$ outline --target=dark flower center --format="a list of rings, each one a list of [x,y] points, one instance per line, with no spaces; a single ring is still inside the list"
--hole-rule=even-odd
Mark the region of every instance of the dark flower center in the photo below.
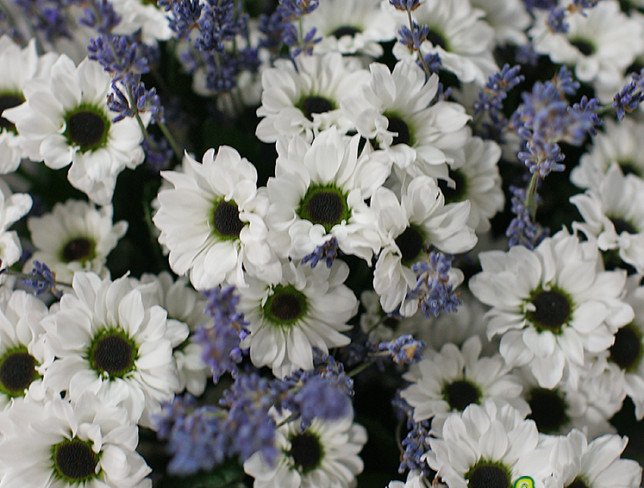
[[[92,450],[90,442],[75,438],[71,440],[66,440],[52,447],[54,471],[60,479],[74,483],[84,481],[88,481],[96,477],[96,468],[100,457]]]
[[[389,115],[385,114],[388,120],[388,125],[387,130],[391,132],[397,133],[397,135],[393,137],[392,145],[401,144],[411,145],[411,133],[409,127],[400,117],[393,115]]]
[[[477,387],[467,380],[458,380],[446,385],[443,390],[443,396],[453,410],[463,411],[469,404],[478,404],[480,397],[480,393]]]
[[[303,472],[308,472],[319,466],[323,457],[323,450],[318,437],[314,434],[306,431],[296,435],[290,439],[291,445],[290,454],[296,466]]]
[[[382,320],[382,324],[387,328],[395,331],[400,323],[400,319],[398,317],[392,316],[388,316]]]
[[[630,160],[622,160],[618,162],[623,174],[626,175],[632,174],[636,176],[643,177],[641,169],[637,166]],[[639,72],[641,68],[637,70]]]
[[[636,369],[640,362],[642,351],[641,336],[633,324],[628,324],[618,330],[615,336],[615,342],[610,348],[610,359],[622,369],[629,371]]]
[[[528,402],[531,409],[530,419],[534,420],[539,431],[543,433],[554,433],[559,431],[561,427],[567,423],[568,419],[566,412],[566,403],[562,396],[555,390],[550,390],[542,388],[533,388],[528,395]]]
[[[92,341],[89,348],[88,355],[90,366],[96,371],[102,374],[106,374],[110,379],[121,378],[125,376],[135,368],[135,363],[138,353],[138,349],[134,341],[128,337],[123,331],[116,329],[104,329],[97,334]]]
[[[239,236],[245,224],[239,219],[239,211],[238,207],[234,201],[230,201],[220,200],[215,206],[212,212],[212,224],[217,235],[223,239],[237,239]]]
[[[565,487],[567,488],[589,488],[589,487],[584,480],[578,477],[573,480],[574,481]]]
[[[278,325],[288,325],[293,323],[303,317],[307,309],[307,301],[306,296],[292,285],[277,285],[274,289],[272,294],[267,300],[264,306],[264,311],[267,318],[274,323]]]
[[[479,462],[464,476],[468,479],[468,488],[510,488],[510,477],[507,470],[502,466],[493,463]]]
[[[7,351],[0,360],[0,391],[12,397],[23,396],[24,392],[30,385],[39,376],[36,370],[37,362],[34,357],[30,355],[24,347],[20,346],[19,348]]]
[[[569,319],[571,314],[571,308],[569,299],[559,290],[554,289],[550,290],[541,290],[534,295],[531,302],[536,309],[527,313],[527,317],[539,331],[543,331],[547,330],[555,334],[561,333],[562,328]]]
[[[403,233],[396,237],[395,242],[400,251],[402,263],[407,265],[413,262],[421,253],[424,247],[423,237],[419,230],[413,226],[408,226]]]
[[[12,108],[17,106],[23,103],[24,99],[21,95],[13,94],[4,94],[0,96],[0,115],[2,114],[4,110]],[[7,130],[16,133],[16,128],[14,124],[5,118],[0,116],[0,126],[0,130]]]
[[[588,56],[594,54],[596,49],[594,45],[590,42],[584,39],[573,39],[568,41],[581,52],[584,56]]]
[[[78,261],[83,262],[89,260],[94,257],[95,246],[94,242],[86,238],[75,238],[67,243],[62,250],[62,257],[64,262],[68,263],[74,261]]]
[[[638,232],[636,228],[629,222],[624,219],[620,218],[610,218],[610,220],[613,224],[616,232],[619,236],[622,232],[626,232],[630,234],[637,234]]]
[[[327,233],[336,225],[350,218],[350,212],[347,205],[345,195],[339,190],[333,187],[311,186],[300,203],[298,214],[301,218],[308,220],[312,223],[322,225],[325,229]]]
[[[312,95],[302,99],[297,105],[297,106],[309,120],[313,121],[313,114],[318,114],[325,113],[334,109],[335,107],[332,101],[324,97]]]
[[[434,47],[440,47],[446,51],[448,50],[446,38],[436,30],[430,29],[430,30],[427,36],[427,40],[431,42]]]
[[[81,152],[89,151],[97,149],[103,146],[107,140],[107,134],[110,123],[103,113],[98,109],[93,107],[83,107],[68,114],[65,118],[66,126],[65,135],[69,144],[79,146]]]
[[[455,188],[450,188],[447,181],[442,179],[438,179],[438,185],[444,197],[446,203],[461,202],[466,193],[466,180],[463,174],[460,170],[449,170],[449,176],[455,183]]]
[[[338,27],[330,34],[337,39],[339,39],[344,36],[349,36],[353,37],[358,33],[362,31],[355,27],[347,25]]]

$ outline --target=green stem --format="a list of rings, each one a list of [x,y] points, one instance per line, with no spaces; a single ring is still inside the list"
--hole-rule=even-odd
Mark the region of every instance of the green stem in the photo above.
[[[423,56],[419,45],[419,47],[414,50],[418,53],[418,56],[426,75],[429,78],[432,74],[430,69]],[[410,10],[407,10],[408,19],[410,32],[414,33],[413,32],[413,19]]]
[[[180,163],[183,157],[183,153],[174,137],[164,122],[158,122],[157,124],[163,134],[169,143],[175,155]]]
[[[364,363],[363,363],[347,373],[347,376],[351,377],[355,377],[356,376],[360,373],[365,370],[369,367],[375,363],[371,360]]]
[[[525,204],[527,209],[528,209],[531,220],[535,221],[537,209],[537,188],[540,178],[538,171],[533,174],[526,192],[526,199]]]

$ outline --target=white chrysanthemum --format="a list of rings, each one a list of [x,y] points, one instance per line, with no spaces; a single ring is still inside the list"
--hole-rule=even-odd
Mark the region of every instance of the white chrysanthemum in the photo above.
[[[432,429],[441,430],[441,426],[450,412],[461,412],[471,404],[482,404],[489,398],[501,403],[505,402],[514,406],[524,418],[529,411],[528,404],[521,398],[522,386],[518,377],[511,372],[499,354],[489,357],[480,357],[482,347],[480,339],[475,336],[468,339],[460,349],[452,344],[445,344],[439,352],[427,350],[422,360],[412,365],[403,378],[412,384],[401,391],[401,397],[414,409],[413,417],[416,422],[432,419]]]
[[[345,132],[351,128],[351,123],[340,108],[340,99],[362,89],[366,82],[369,73],[360,68],[359,62],[350,58],[343,58],[340,53],[329,53],[322,55],[300,56],[296,59],[297,67],[289,60],[275,61],[275,67],[265,70],[262,74],[262,104],[257,111],[257,115],[264,118],[257,125],[256,134],[262,142],[276,142],[279,137],[286,136],[301,135],[310,141],[318,131],[334,126]]]
[[[565,437],[547,439],[547,443],[551,445],[551,461],[555,468],[554,475],[545,480],[545,488],[616,488],[639,488],[642,477],[642,469],[637,461],[619,458],[628,443],[628,438],[615,435],[605,435],[590,442],[582,432],[574,430]]]
[[[471,404],[462,414],[451,414],[445,421],[440,438],[428,438],[431,449],[426,455],[429,466],[445,481],[450,488],[509,488],[519,477],[528,476],[534,480],[536,488],[543,486],[543,479],[551,473],[547,450],[540,447],[538,430],[533,421],[527,420],[509,404],[497,404],[489,400],[482,405]]]
[[[375,344],[385,341],[390,341],[402,335],[411,335],[416,336],[422,333],[429,325],[429,320],[422,314],[416,314],[411,317],[403,317],[398,314],[388,314],[381,308],[379,295],[371,290],[364,290],[360,297],[360,302],[364,310],[360,315],[360,326],[371,342]]]
[[[268,205],[265,196],[256,189],[257,172],[254,166],[231,147],[221,146],[216,155],[214,149],[207,150],[201,164],[186,154],[183,172],[165,171],[161,173],[164,178],[173,184],[174,188],[161,190],[158,196],[160,207],[152,220],[161,231],[159,241],[170,249],[169,262],[172,269],[179,275],[189,273],[191,283],[198,290],[210,289],[226,281],[243,286],[245,282],[244,272],[259,273],[273,280],[279,280],[279,265],[266,241],[268,231],[263,218]]]
[[[85,59],[76,67],[73,60],[62,54],[51,68],[48,79],[35,80],[25,86],[24,91],[26,102],[19,106],[5,111],[4,117],[14,123],[19,134],[22,148],[30,159],[44,162],[49,168],[60,169],[72,163],[67,175],[71,185],[87,194],[92,201],[102,205],[110,203],[118,174],[125,168],[133,168],[143,162],[144,154],[140,144],[144,136],[136,121],[127,117],[117,123],[112,120],[117,114],[108,110],[106,98],[111,86],[111,78],[98,63]]]
[[[112,0],[112,4],[116,12],[121,18],[121,20],[114,29],[114,33],[130,35],[140,30],[143,42],[150,45],[154,45],[158,41],[162,41],[170,39],[173,34],[168,22],[166,12],[156,6],[156,2],[144,0]]]
[[[400,168],[414,176],[419,174],[440,175],[446,176],[447,168],[444,163],[453,161],[446,152],[460,148],[467,141],[468,135],[465,125],[470,118],[463,107],[453,102],[438,101],[432,104],[438,90],[438,76],[432,75],[427,81],[424,71],[414,62],[402,61],[397,63],[392,72],[384,64],[374,63],[370,65],[371,74],[368,85],[353,96],[348,95],[342,99],[342,107],[362,137],[369,140]]]
[[[495,37],[498,43],[509,43],[520,45],[527,43],[526,29],[531,25],[531,19],[526,10],[525,3],[521,0],[471,0],[472,6],[485,12],[485,21],[495,30]]]
[[[103,488],[148,488],[152,486],[151,480],[145,477],[152,471],[136,451],[138,440],[138,427],[131,423],[125,410],[106,403],[87,391],[73,404],[60,399],[54,399],[44,404],[24,409],[12,408],[9,416],[3,422],[11,421],[20,426],[0,440],[0,485],[4,488],[23,488],[27,486],[42,488],[62,488],[76,486]]]
[[[521,246],[512,247],[509,252],[493,251],[479,254],[483,270],[469,281],[470,289],[479,300],[493,308],[486,314],[489,337],[501,335],[500,352],[510,366],[528,365],[541,387],[552,388],[559,384],[566,373],[569,381],[575,382],[576,370],[584,365],[585,353],[598,353],[610,348],[615,330],[633,320],[633,309],[619,298],[624,288],[626,272],[602,272],[600,254],[592,243],[581,243],[578,238],[561,231],[552,238],[546,238],[533,252]]]
[[[633,179],[625,178],[618,166],[614,164],[603,178],[596,191],[589,190],[586,194],[578,194],[569,199],[577,208],[584,222],[573,222],[573,229],[580,231],[602,251],[608,252],[607,263],[621,265],[620,260],[633,267],[639,274],[644,273],[644,184]]]
[[[269,464],[260,452],[253,454],[244,464],[244,471],[254,478],[253,488],[348,488],[356,486],[355,476],[363,471],[363,462],[358,455],[367,440],[367,430],[353,422],[353,414],[342,419],[333,421],[313,420],[310,426],[303,430],[299,420],[288,422],[278,428],[276,435],[276,446],[280,452],[274,467]]]
[[[387,487],[388,488],[429,488],[429,483],[419,472],[410,471],[405,482],[399,481],[391,481]]]
[[[618,123],[610,119],[604,120],[605,132],[599,132],[593,139],[592,149],[581,157],[579,165],[574,167],[571,172],[571,181],[580,188],[598,190],[600,183],[611,166],[615,163],[619,166],[628,179],[634,179],[641,184],[644,180],[644,154],[640,146],[644,138],[644,123],[636,121],[630,118],[626,118]]]
[[[501,156],[501,148],[493,141],[486,141],[477,137],[471,137],[461,151],[454,154],[454,162],[449,165],[449,171],[448,180],[439,180],[439,185],[447,203],[461,202],[466,200],[470,202],[470,212],[467,224],[479,233],[490,229],[490,220],[495,214],[503,209],[505,200],[501,185],[501,179],[497,164]]]
[[[13,398],[23,397],[34,383],[40,383],[41,376],[45,369],[50,365],[54,358],[43,340],[44,328],[39,324],[43,317],[47,314],[48,310],[42,301],[21,290],[16,290],[0,298],[0,410],[10,404]]]
[[[565,33],[552,32],[547,25],[547,15],[543,14],[536,22],[534,27],[530,32],[535,50],[539,53],[548,55],[553,62],[574,66],[575,75],[581,81],[593,84],[602,103],[611,101],[612,95],[620,89],[624,71],[644,49],[644,31],[637,20],[631,19],[620,11],[619,2],[612,0],[607,0],[598,3],[594,8],[586,10],[586,14],[574,13],[565,17],[570,29]],[[571,2],[561,1],[562,6]]]
[[[283,377],[298,369],[309,370],[313,368],[313,348],[318,348],[324,353],[328,353],[329,348],[345,346],[351,341],[343,332],[352,328],[347,323],[357,312],[358,302],[350,289],[343,284],[348,276],[349,268],[345,263],[337,260],[330,269],[321,265],[314,268],[287,263],[283,265],[282,281],[274,285],[259,279],[249,278],[249,288],[239,288],[240,301],[238,307],[249,324],[250,334],[241,342],[241,347],[250,349],[251,362],[257,367],[266,366],[271,367],[275,376]]]
[[[413,300],[403,302],[416,283],[416,275],[411,268],[413,264],[426,258],[428,249],[432,246],[446,253],[463,253],[476,245],[476,237],[472,229],[467,226],[470,204],[466,202],[444,205],[443,196],[434,179],[427,176],[416,176],[404,190],[400,203],[394,192],[384,187],[377,189],[371,200],[371,207],[378,216],[378,225],[383,235],[383,247],[376,263],[373,284],[374,289],[380,296],[383,310],[388,313],[400,308],[400,313],[404,316],[411,316],[417,311],[417,302]],[[462,274],[453,276],[454,286],[462,282]]]
[[[8,187],[0,179],[0,269],[6,268],[17,262],[20,258],[22,252],[20,242],[16,231],[8,231],[9,227],[20,219],[31,209],[32,203],[31,197],[27,194],[12,194]]]
[[[31,259],[25,264],[25,273],[32,269],[34,259],[46,263],[56,275],[57,280],[64,282],[71,282],[73,274],[78,271],[92,271],[104,277],[110,274],[105,265],[108,254],[116,247],[118,241],[125,233],[128,226],[126,221],[112,223],[113,210],[111,204],[97,209],[93,204],[76,200],[70,200],[55,205],[52,212],[39,217],[30,217],[27,223],[35,249]]]
[[[73,402],[85,391],[90,391],[98,395],[102,401],[123,406],[128,412],[133,422],[138,422],[144,426],[150,426],[150,416],[158,411],[162,402],[171,400],[180,387],[172,351],[172,345],[166,319],[166,311],[158,305],[150,305],[134,280],[123,277],[113,282],[101,279],[95,274],[81,272],[74,274],[73,293],[66,293],[61,299],[59,309],[45,318],[43,324],[46,330],[45,338],[58,359],[46,370],[43,381],[46,386],[60,392],[65,390]]]
[[[320,133],[310,145],[301,137],[279,140],[277,146],[278,156],[274,178],[270,178],[267,184],[270,207],[266,219],[270,229],[271,246],[283,257],[302,258],[333,238],[337,239],[339,248],[345,253],[355,255],[369,261],[374,253],[380,248],[381,238],[376,223],[376,217],[365,202],[385,180],[389,173],[389,163],[366,151],[358,155],[359,136],[350,137],[341,135],[334,127]]]
[[[163,272],[158,275],[144,274],[141,278],[141,283],[154,285],[154,302],[165,308],[168,314],[168,326],[172,335],[171,340],[174,351],[173,355],[176,362],[179,376],[179,390],[185,390],[195,396],[200,396],[204,391],[208,380],[211,376],[210,369],[202,359],[203,346],[193,342],[188,335],[193,333],[198,326],[202,326],[210,321],[205,312],[206,301],[203,296],[198,293],[189,286],[185,279],[174,280],[169,272]]]
[[[494,30],[482,19],[485,15],[484,11],[472,7],[469,0],[442,0],[422,2],[418,8],[414,10],[413,17],[418,24],[428,26],[430,33],[427,40],[421,45],[421,51],[424,56],[431,53],[440,55],[442,68],[453,73],[462,83],[475,82],[480,85],[484,85],[489,76],[498,70],[492,55],[495,34]],[[394,47],[394,53],[399,59],[416,55],[409,52],[408,48],[398,42]],[[400,18],[400,23],[408,26],[407,15]]]
[[[316,35],[322,36],[322,40],[314,46],[314,53],[338,52],[344,55],[350,55],[363,54],[376,58],[381,56],[383,52],[380,42],[389,41],[395,37],[395,27],[391,17],[377,0],[327,0],[319,5],[313,12],[303,17],[304,32],[308,32],[312,28],[316,28]]]

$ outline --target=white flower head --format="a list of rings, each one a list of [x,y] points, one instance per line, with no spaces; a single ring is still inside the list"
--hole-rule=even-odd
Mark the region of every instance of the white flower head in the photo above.
[[[500,352],[510,366],[528,365],[542,388],[552,388],[559,384],[567,373],[567,380],[574,383],[578,368],[584,366],[587,353],[595,354],[608,349],[614,340],[613,335],[617,328],[630,322],[633,316],[633,309],[619,298],[624,288],[626,277],[625,272],[605,272],[600,267],[601,263],[598,249],[590,242],[581,243],[578,238],[561,231],[553,237],[545,239],[533,252],[521,246],[512,247],[509,252],[493,251],[479,254],[483,270],[469,281],[471,292],[485,304],[493,307],[486,315],[489,337],[501,335]]]
[[[413,471],[410,471],[405,482],[399,481],[391,481],[387,487],[388,488],[429,488],[429,484],[427,480],[423,477],[421,473]]]
[[[142,41],[146,44],[153,45],[160,41],[168,40],[172,37],[173,32],[169,25],[168,19],[165,12],[157,6],[155,2],[136,0],[113,0],[112,3],[115,11],[121,18],[121,20],[114,29],[114,33],[119,34],[130,35],[139,30],[142,37]]]
[[[198,290],[210,289],[224,282],[245,286],[245,272],[262,274],[274,280],[279,280],[279,265],[266,241],[268,231],[263,219],[268,205],[265,195],[257,190],[257,173],[255,167],[231,147],[221,146],[216,154],[214,149],[207,150],[201,164],[186,154],[184,161],[183,172],[165,171],[161,175],[175,187],[161,190],[158,196],[159,209],[152,219],[161,232],[159,241],[169,249],[169,263],[174,272],[180,275],[189,274],[191,283]]]
[[[531,18],[526,9],[525,3],[521,0],[471,0],[472,6],[485,12],[484,19],[494,30],[497,43],[509,43],[519,45],[524,45],[527,41],[527,37],[524,31],[531,25]]]
[[[350,339],[342,333],[352,329],[347,323],[357,312],[358,302],[350,289],[343,284],[349,274],[349,267],[337,259],[331,268],[323,267],[296,266],[292,263],[284,263],[281,282],[274,285],[255,278],[249,278],[249,288],[239,288],[240,301],[238,308],[244,314],[250,333],[241,343],[241,347],[250,349],[251,362],[257,367],[266,366],[271,367],[275,376],[283,377],[298,369],[309,370],[313,368],[313,347],[327,354],[330,348],[344,346],[350,343]]]
[[[9,231],[10,227],[27,213],[31,209],[32,203],[31,197],[27,194],[12,194],[8,187],[0,179],[0,269],[6,268],[17,262],[20,258],[22,250],[18,236],[15,231]]]
[[[140,144],[144,136],[136,121],[127,117],[118,122],[112,120],[117,114],[108,109],[106,99],[111,86],[111,76],[96,62],[85,59],[77,66],[66,55],[61,55],[50,69],[50,77],[27,84],[24,89],[25,103],[4,112],[4,117],[14,123],[19,134],[22,148],[30,159],[43,162],[51,169],[60,169],[72,163],[67,175],[71,185],[85,193],[94,202],[103,205],[110,203],[118,174],[125,168],[133,168],[143,162],[144,154]]]
[[[35,249],[31,259],[25,265],[25,273],[30,271],[34,260],[46,263],[55,274],[57,279],[63,282],[71,282],[74,271],[91,271],[103,276],[107,276],[106,260],[108,255],[116,246],[127,230],[127,222],[123,221],[113,224],[112,219],[113,210],[111,204],[97,209],[92,203],[76,200],[69,200],[63,203],[56,204],[51,212],[38,217],[30,217],[27,223]]]

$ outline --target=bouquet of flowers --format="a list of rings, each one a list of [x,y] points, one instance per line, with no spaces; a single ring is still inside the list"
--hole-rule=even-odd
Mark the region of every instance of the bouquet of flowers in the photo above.
[[[0,487],[366,488],[639,488],[644,457],[644,119],[644,0],[0,0]]]

